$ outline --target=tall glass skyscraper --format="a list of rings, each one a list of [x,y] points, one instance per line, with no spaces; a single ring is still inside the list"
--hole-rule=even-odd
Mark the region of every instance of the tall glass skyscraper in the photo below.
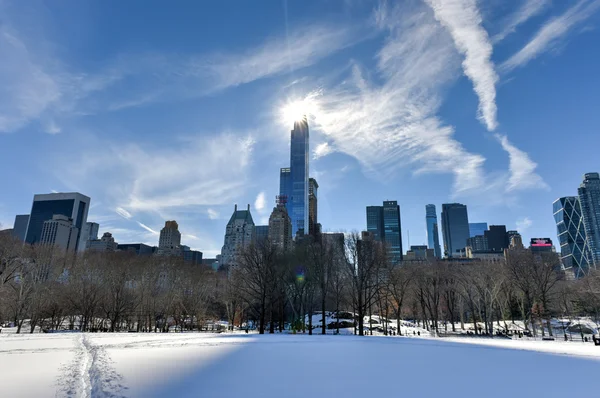
[[[367,206],[366,209],[367,227],[367,231],[371,233],[373,237],[373,239],[380,242],[384,242],[384,235],[383,212],[383,206]]]
[[[445,257],[459,257],[465,255],[461,253],[465,250],[467,242],[470,236],[467,206],[459,203],[442,204],[442,211],[441,215]]]
[[[479,235],[483,236],[486,230],[488,230],[488,224],[484,222],[480,223],[469,223],[470,238],[471,237],[479,236]]]
[[[426,207],[426,224],[427,228],[428,248],[434,250],[434,254],[436,258],[441,258],[441,251],[439,239],[439,233],[437,215],[436,210],[436,206],[433,204],[427,204]]]
[[[586,274],[593,263],[591,252],[589,247],[583,220],[580,202],[578,197],[564,197],[556,200],[553,204],[553,209],[561,251],[561,262],[566,269],[572,269],[575,277],[581,277]]]
[[[593,260],[595,264],[600,264],[600,173],[585,173],[583,181],[578,190],[579,199],[581,207],[583,219],[586,235],[591,252]]]
[[[306,115],[302,120],[294,122],[294,127],[291,133],[290,167],[280,169],[280,196],[287,197],[286,208],[291,219],[293,237],[299,233],[308,234],[308,225],[309,203],[308,199],[309,159],[309,130]]]
[[[400,207],[396,201],[383,201],[383,215],[384,237],[385,242],[388,246],[390,251],[390,258],[393,265],[397,263],[403,259],[400,211]]]

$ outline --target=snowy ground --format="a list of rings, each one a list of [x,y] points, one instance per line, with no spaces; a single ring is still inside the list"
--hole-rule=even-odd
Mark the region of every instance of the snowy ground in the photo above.
[[[263,397],[361,397],[431,396],[462,397],[466,395],[491,397],[524,396],[564,397],[569,396],[600,396],[600,348],[590,343],[523,341],[496,339],[434,339],[430,338],[280,335],[139,334],[53,334],[20,335],[1,333],[0,338],[0,395],[8,397]]]

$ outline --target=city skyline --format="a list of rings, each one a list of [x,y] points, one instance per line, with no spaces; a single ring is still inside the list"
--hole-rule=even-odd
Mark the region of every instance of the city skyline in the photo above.
[[[583,174],[598,171],[596,149],[600,143],[596,93],[600,90],[600,55],[588,50],[596,46],[600,21],[598,1],[540,2],[534,13],[524,13],[531,0],[483,3],[453,11],[432,0],[404,2],[401,8],[392,2],[289,2],[286,9],[279,3],[259,9],[240,1],[234,14],[228,5],[199,3],[177,8],[160,5],[141,7],[67,1],[59,5],[36,1],[0,3],[0,55],[5,62],[0,74],[0,163],[5,188],[0,196],[0,225],[11,229],[15,216],[29,213],[32,194],[77,191],[93,198],[88,219],[100,224],[100,235],[110,231],[117,242],[139,242],[155,245],[165,220],[178,220],[184,243],[213,257],[221,250],[224,228],[234,204],[251,203],[256,224],[265,226],[279,190],[279,169],[290,164],[289,132],[293,127],[284,111],[302,104],[310,125],[309,173],[319,184],[319,219],[324,232],[364,230],[364,207],[391,197],[402,206],[403,246],[416,245],[428,243],[422,205],[458,202],[469,205],[469,219],[520,231],[526,243],[531,237],[550,236],[558,243],[551,206],[557,198],[575,194]],[[555,143],[565,141],[579,151],[575,162],[564,152],[558,162]]]

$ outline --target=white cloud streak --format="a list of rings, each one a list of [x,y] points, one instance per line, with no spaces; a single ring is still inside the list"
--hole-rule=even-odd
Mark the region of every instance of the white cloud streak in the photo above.
[[[433,10],[436,18],[450,33],[457,49],[464,57],[462,65],[465,75],[473,82],[474,90],[479,98],[478,118],[485,123],[488,130],[493,131],[498,125],[497,121],[496,90],[495,86],[498,80],[491,58],[493,47],[488,35],[482,25],[482,19],[475,0],[424,0]]]
[[[502,147],[509,154],[509,172],[510,174],[507,183],[507,192],[537,188],[540,189],[548,189],[548,186],[541,177],[535,171],[538,165],[533,161],[531,160],[528,154],[517,148],[513,144],[509,142],[507,137],[502,135],[495,135]]]
[[[510,15],[501,32],[492,37],[492,42],[497,43],[516,31],[517,27],[529,20],[529,19],[538,15],[551,3],[551,0],[525,0],[516,12]]]
[[[579,23],[584,21],[596,12],[600,6],[600,0],[580,0],[563,14],[548,21],[521,50],[512,56],[501,65],[501,70],[507,72],[519,67],[523,66],[543,53],[554,47],[560,40],[564,36]]]
[[[136,221],[139,226],[146,230],[154,235],[159,235],[159,232],[156,231],[144,224],[138,221]]]
[[[131,219],[133,215],[126,210],[120,207],[117,207],[115,210],[116,213],[122,217],[126,219]]]

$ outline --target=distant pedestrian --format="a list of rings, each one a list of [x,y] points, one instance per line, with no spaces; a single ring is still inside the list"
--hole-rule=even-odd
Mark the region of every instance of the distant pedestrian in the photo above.
[[[418,336],[420,336],[420,331],[416,332],[418,333]]]

